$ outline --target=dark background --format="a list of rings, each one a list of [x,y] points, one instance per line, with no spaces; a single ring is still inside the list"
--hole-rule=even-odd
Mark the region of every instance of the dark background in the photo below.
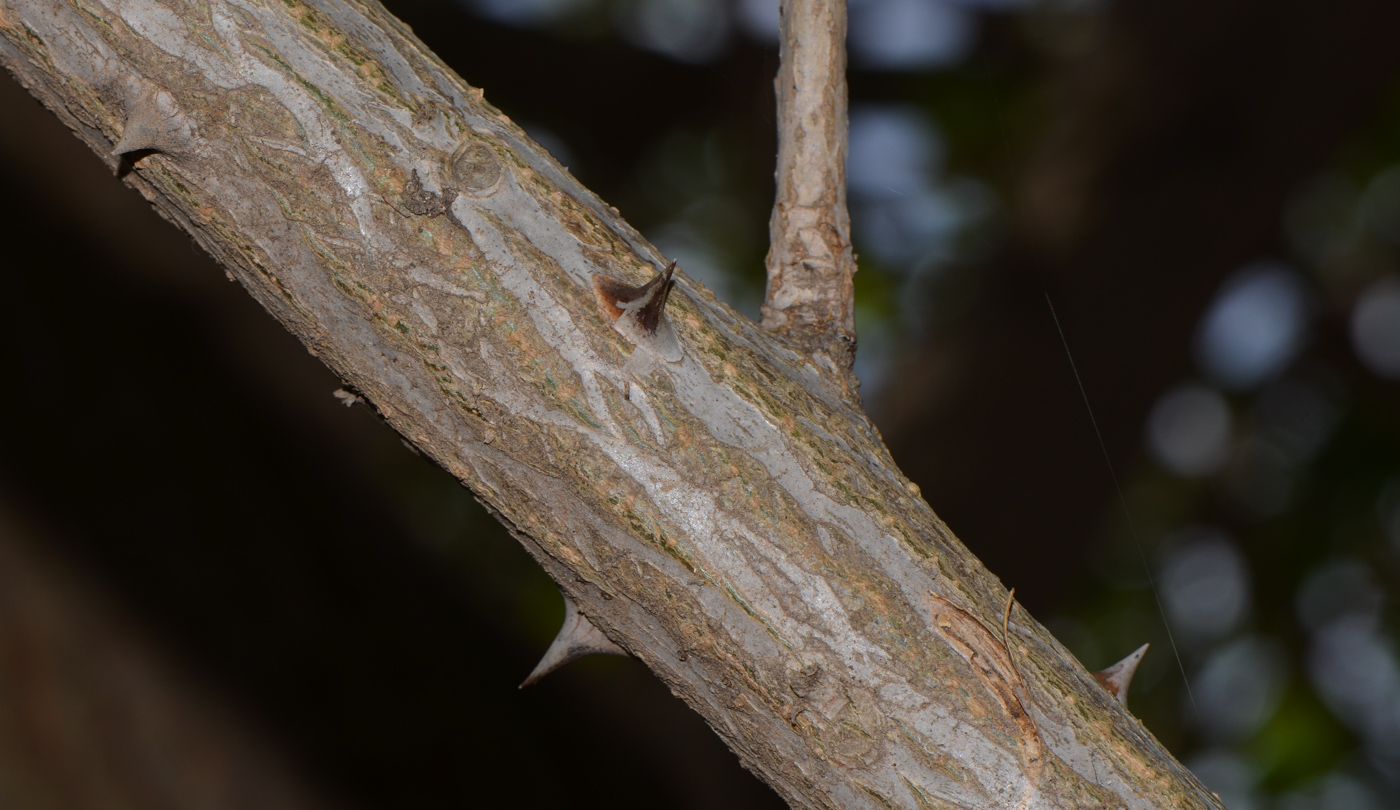
[[[1386,0],[1035,2],[852,0],[852,189],[863,394],[898,460],[963,540],[1093,669],[1153,642],[1130,705],[1235,810],[1400,807],[1400,678],[1391,625],[1400,541],[1400,384],[1353,337],[1359,302],[1383,300],[1398,275],[1400,137],[1400,6]],[[364,407],[344,408],[331,394],[341,383],[7,77],[0,86],[0,355],[7,373],[0,403],[0,803],[18,807],[439,806],[781,807],[700,721],[635,661],[581,661],[524,692],[515,688],[553,636],[563,608],[554,586],[454,480],[409,450]],[[396,1],[389,6],[452,66],[694,275],[750,314],[761,297],[773,160],[773,42],[738,0]],[[1151,433],[1182,384],[1228,417],[1213,463],[1183,468],[1167,439],[1189,441],[1201,411],[1183,411],[1174,435]],[[1226,370],[1205,323],[1240,341],[1291,329],[1294,336],[1251,376]],[[900,9],[962,39],[881,40],[881,16]],[[1102,435],[1102,451],[1046,298],[1053,303]]]

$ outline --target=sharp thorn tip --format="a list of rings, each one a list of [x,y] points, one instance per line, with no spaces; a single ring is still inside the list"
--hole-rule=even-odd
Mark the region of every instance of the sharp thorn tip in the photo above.
[[[533,684],[552,672],[573,661],[588,655],[601,654],[628,656],[626,651],[611,641],[582,614],[568,597],[564,595],[565,607],[565,617],[559,632],[537,665],[518,688],[522,689]]]
[[[1118,662],[1103,670],[1094,674],[1095,679],[1126,708],[1128,689],[1137,669],[1150,645],[1144,644]]]

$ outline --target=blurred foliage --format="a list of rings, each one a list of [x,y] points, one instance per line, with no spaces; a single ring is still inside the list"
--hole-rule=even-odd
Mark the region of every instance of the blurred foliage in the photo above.
[[[1400,468],[1400,387],[1358,363],[1347,325],[1361,291],[1400,268],[1400,246],[1367,223],[1366,191],[1400,164],[1400,96],[1399,92],[1340,149],[1328,168],[1298,191],[1282,228],[1291,241],[1281,258],[1307,274],[1314,299],[1306,346],[1259,387],[1227,396],[1236,426],[1228,460],[1212,476],[1181,478],[1146,458],[1125,475],[1123,485],[1131,525],[1115,503],[1105,515],[1094,574],[1049,623],[1089,668],[1104,667],[1146,639],[1154,646],[1132,688],[1132,708],[1153,732],[1222,795],[1230,808],[1376,808],[1397,806],[1400,755],[1394,730],[1400,695],[1393,687],[1400,546],[1393,495]],[[1158,606],[1172,534],[1186,527],[1204,525],[1222,528],[1248,559],[1248,615],[1220,638],[1192,643],[1176,628],[1179,667]],[[1222,734],[1210,714],[1222,706],[1193,704],[1184,687],[1183,673],[1199,693],[1202,670],[1230,642],[1244,638],[1270,639],[1286,651],[1280,672],[1271,673],[1285,686],[1243,730]],[[1308,627],[1304,591],[1323,572],[1342,561],[1357,561],[1384,593],[1372,648],[1322,642],[1329,625]],[[1282,425],[1270,408],[1282,389],[1296,384],[1319,393],[1335,411],[1302,415],[1303,424]],[[1316,432],[1318,445],[1266,469],[1250,464],[1251,446],[1285,447],[1290,429]],[[1335,689],[1376,680],[1368,707],[1341,708]],[[1270,673],[1243,671],[1238,686],[1215,699],[1249,701],[1252,689]],[[1329,687],[1322,671],[1350,665],[1357,671]],[[1147,583],[1146,566],[1157,575],[1157,592]],[[1258,488],[1275,491],[1261,503]]]

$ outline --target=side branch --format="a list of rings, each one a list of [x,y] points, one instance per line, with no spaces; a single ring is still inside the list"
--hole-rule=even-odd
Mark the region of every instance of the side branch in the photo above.
[[[771,247],[766,259],[768,282],[763,312],[763,327],[785,334],[843,373],[850,371],[855,349],[853,275],[856,270],[846,200],[845,162],[847,149],[846,0],[785,0],[782,7],[781,65],[775,83],[778,112],[777,194],[770,223]]]

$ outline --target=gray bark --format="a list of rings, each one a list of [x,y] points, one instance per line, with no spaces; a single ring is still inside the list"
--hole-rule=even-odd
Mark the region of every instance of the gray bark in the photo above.
[[[680,273],[666,314],[675,345],[616,330],[595,299],[593,278],[603,273],[637,285],[663,265],[655,250],[372,1],[0,0],[0,61],[162,212],[187,231],[311,350],[374,404],[397,430],[469,486],[505,523],[593,624],[649,666],[713,726],[745,762],[796,807],[1204,808],[1221,806],[961,546],[896,468],[873,426],[836,376],[787,342],[750,324]]]

